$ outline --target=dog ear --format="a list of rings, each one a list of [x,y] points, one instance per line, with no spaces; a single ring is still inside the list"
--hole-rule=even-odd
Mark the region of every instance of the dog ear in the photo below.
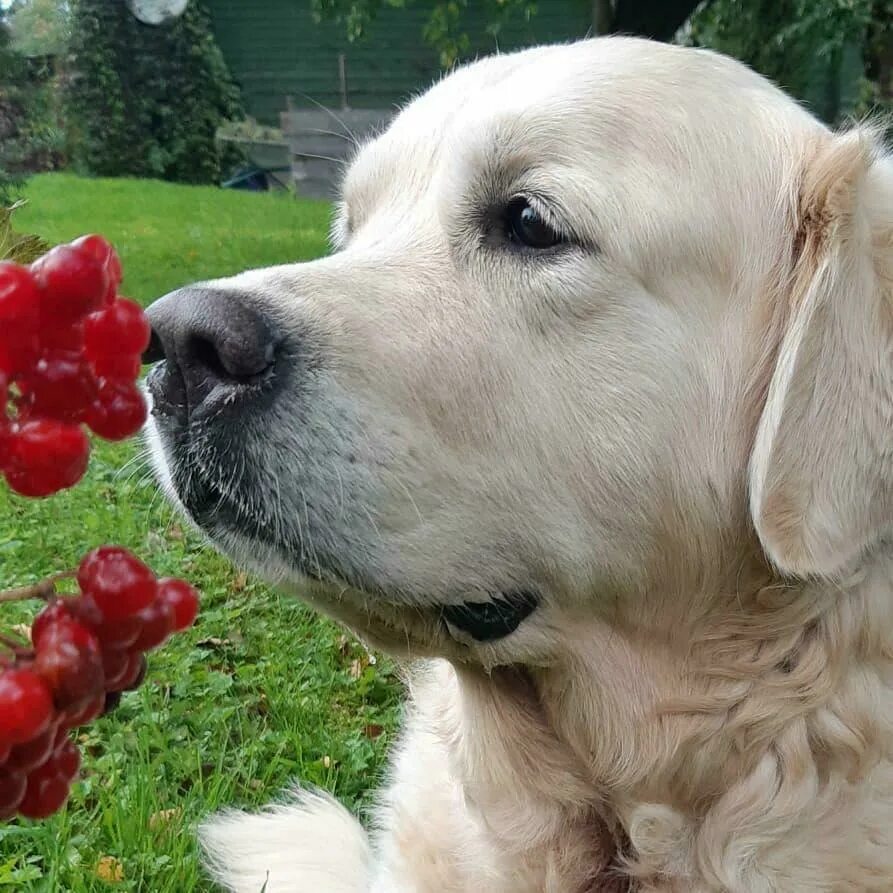
[[[787,325],[770,382],[751,457],[750,499],[753,521],[767,555],[782,572],[797,576],[837,576],[893,528],[893,157],[884,157],[871,131],[856,131],[829,140],[805,165],[800,196],[799,223]]]

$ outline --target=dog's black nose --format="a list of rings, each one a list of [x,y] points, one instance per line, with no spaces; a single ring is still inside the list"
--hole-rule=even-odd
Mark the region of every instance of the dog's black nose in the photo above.
[[[245,297],[234,292],[199,286],[192,286],[173,292],[155,302],[147,311],[152,329],[152,339],[143,360],[148,363],[164,360],[163,365],[150,374],[149,385],[154,401],[163,408],[192,412],[217,390],[230,400],[236,392],[258,382],[274,365],[280,339],[272,322],[247,303]]]

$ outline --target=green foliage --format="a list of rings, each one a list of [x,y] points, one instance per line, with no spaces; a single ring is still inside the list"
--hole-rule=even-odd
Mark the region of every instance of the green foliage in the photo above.
[[[43,56],[60,55],[66,51],[70,37],[70,6],[67,0],[28,0],[13,5],[9,17],[13,38],[13,45],[18,51],[27,56]]]
[[[66,138],[59,93],[59,80],[54,59],[41,53],[51,51],[52,47],[49,42],[41,47],[41,40],[50,38],[38,27],[28,40],[22,38],[26,32],[19,28],[20,18],[30,11],[33,3],[49,15],[51,8],[47,0],[30,0],[13,6],[10,13],[12,29],[0,28],[0,206],[8,204],[20,188],[26,173],[57,168],[63,164],[66,154]],[[36,55],[25,55],[33,51]]]
[[[121,0],[72,0],[72,47],[75,71],[67,98],[72,123],[75,128],[76,163],[89,173],[106,176],[128,175],[194,183],[218,183],[233,161],[215,142],[215,131],[223,121],[242,116],[238,93],[211,30],[209,15],[203,3],[193,0],[180,18],[158,27],[140,23]]]
[[[893,74],[893,0],[875,0],[871,23],[868,27],[867,39],[864,54],[866,62],[865,72],[860,81],[860,90],[856,110],[857,114],[884,113],[888,116],[888,133],[893,138]]]
[[[9,34],[0,19],[0,207],[5,207],[12,202],[24,183],[20,162],[22,151],[20,132],[25,116],[25,104],[23,100],[23,86],[26,82],[26,60],[11,47]]]
[[[50,247],[48,243],[34,235],[22,235],[12,229],[13,213],[25,203],[19,202],[8,208],[0,208],[0,261],[12,261],[22,264],[28,264],[44,254]]]
[[[470,0],[439,0],[434,4],[422,35],[426,42],[437,50],[440,55],[441,65],[446,69],[452,67],[470,48],[470,38],[463,28],[463,14],[470,6]],[[370,23],[384,7],[403,8],[411,4],[414,0],[311,0],[312,8],[317,19],[327,18],[343,23],[346,28],[348,39],[354,41],[363,37]],[[497,39],[501,29],[511,18],[519,16],[528,19],[536,14],[537,4],[528,0],[486,0],[481,4],[486,8],[488,24],[487,32]]]
[[[819,115],[834,123],[848,116],[864,113],[872,103],[883,100],[880,85],[871,79],[872,63],[883,46],[889,47],[893,17],[893,2],[889,0],[707,0],[693,15],[682,35],[683,42],[714,48],[744,61],[811,106]]]

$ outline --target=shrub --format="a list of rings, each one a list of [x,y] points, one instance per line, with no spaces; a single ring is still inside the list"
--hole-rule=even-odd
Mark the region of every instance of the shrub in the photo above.
[[[208,12],[198,0],[192,0],[181,17],[159,27],[140,23],[120,0],[74,0],[72,7],[72,46],[74,71],[67,95],[75,165],[96,175],[152,177],[183,182],[206,183],[218,182],[230,161],[215,141],[215,132],[222,122],[242,115],[238,92],[212,34]]]
[[[22,148],[20,144],[20,132],[25,116],[25,109],[21,92],[21,86],[25,79],[25,60],[11,48],[9,33],[0,20],[0,70],[2,77],[0,84],[0,208],[10,205],[24,182],[20,164]]]

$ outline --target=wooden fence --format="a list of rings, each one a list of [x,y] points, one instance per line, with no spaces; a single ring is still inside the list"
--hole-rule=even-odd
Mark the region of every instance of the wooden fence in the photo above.
[[[354,109],[331,111],[324,109],[293,109],[281,113],[281,129],[288,145],[291,162],[293,182],[297,196],[333,199],[337,194],[344,168],[352,157],[358,144],[383,129],[391,119],[393,112],[388,110]]]

